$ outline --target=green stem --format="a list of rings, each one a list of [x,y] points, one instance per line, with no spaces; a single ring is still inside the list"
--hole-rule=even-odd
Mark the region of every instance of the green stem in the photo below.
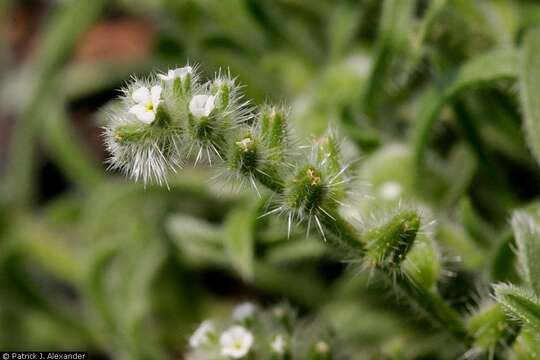
[[[403,273],[399,272],[393,276],[382,268],[382,271],[407,299],[416,306],[435,324],[445,328],[456,338],[462,341],[467,345],[470,341],[464,322],[461,316],[453,309],[436,293],[425,288],[421,285],[415,283]]]
[[[459,314],[453,309],[436,293],[415,282],[400,272],[396,272],[388,269],[379,268],[380,272],[390,281],[397,286],[400,292],[415,305],[420,308],[433,323],[444,326],[453,335],[458,339],[468,345],[469,339],[463,320]],[[324,229],[328,231],[330,239],[333,245],[342,248],[352,249],[357,252],[359,257],[363,257],[365,250],[365,246],[360,234],[351,223],[342,217],[334,210],[325,209],[326,214],[322,214],[319,218]],[[279,193],[283,191],[282,187],[275,188],[262,183],[274,192]],[[275,179],[269,184],[282,183],[280,179]]]

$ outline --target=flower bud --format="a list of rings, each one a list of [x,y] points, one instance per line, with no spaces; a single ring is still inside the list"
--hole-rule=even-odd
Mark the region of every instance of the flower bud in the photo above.
[[[310,214],[314,211],[320,208],[323,204],[327,190],[325,186],[323,175],[315,166],[308,165],[301,168],[288,184],[286,191],[286,200],[288,207],[294,209],[303,214]]]
[[[476,350],[480,352],[492,352],[497,345],[502,345],[510,329],[510,325],[502,307],[498,304],[490,304],[489,306],[485,306],[478,311],[469,318],[467,323],[468,333],[473,337],[473,345]]]
[[[285,109],[274,106],[265,106],[260,111],[259,116],[260,126],[262,137],[265,143],[271,151],[270,159],[274,161],[281,161],[284,159],[285,151],[284,147],[286,143],[288,134],[287,127],[287,115]]]
[[[407,254],[412,247],[420,226],[421,221],[419,215],[413,211],[408,210],[401,212],[394,216],[386,223],[381,226],[371,229],[365,234],[366,250],[366,259],[369,265],[373,267],[379,267],[390,268],[398,266],[405,258]]]
[[[235,141],[229,155],[229,167],[234,170],[239,171],[243,175],[249,175],[255,172],[259,163],[259,158],[256,139],[250,134],[246,134]]]
[[[196,83],[197,78],[196,69],[188,65],[181,68],[177,68],[172,70],[168,70],[167,74],[158,74],[158,76],[162,81],[170,90],[174,98],[181,98],[186,96],[191,93],[193,83]]]

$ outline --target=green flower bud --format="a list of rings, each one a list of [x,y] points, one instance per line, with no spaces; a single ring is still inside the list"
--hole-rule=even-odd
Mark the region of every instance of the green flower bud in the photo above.
[[[469,318],[467,324],[468,333],[472,335],[474,347],[480,352],[489,352],[494,350],[497,345],[502,345],[506,336],[508,336],[509,324],[503,309],[499,304],[490,304],[489,306],[485,306]]]
[[[229,156],[229,167],[238,171],[244,175],[249,175],[256,171],[259,161],[259,157],[257,149],[257,142],[251,134],[247,134],[242,137],[232,145],[232,149]]]
[[[301,168],[288,184],[286,191],[286,200],[288,207],[295,209],[301,213],[306,214],[310,214],[314,211],[320,208],[323,204],[327,191],[322,173],[318,169],[311,165],[308,165]]]
[[[270,159],[274,161],[281,161],[284,159],[286,142],[288,134],[287,125],[287,114],[284,108],[273,106],[264,106],[260,112],[259,117],[261,133],[263,139],[268,147],[271,151]]]
[[[392,268],[398,266],[405,258],[412,246],[419,230],[421,221],[419,215],[414,211],[407,210],[401,212],[394,216],[386,223],[381,226],[373,228],[365,234],[366,250],[366,260],[370,267],[375,267]]]
[[[440,255],[433,240],[425,234],[418,234],[411,249],[402,265],[402,269],[406,275],[416,283],[427,289],[434,289],[436,286],[441,273]]]

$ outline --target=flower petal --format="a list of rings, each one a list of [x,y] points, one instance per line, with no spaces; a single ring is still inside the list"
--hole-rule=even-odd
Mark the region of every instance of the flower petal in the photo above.
[[[140,118],[138,119],[144,123],[149,124],[151,124],[155,119],[155,113],[151,111],[144,111],[146,112],[137,114],[137,117]]]
[[[206,101],[204,108],[204,112],[205,116],[209,116],[214,109],[215,107],[215,96],[209,96]]]
[[[205,110],[207,101],[210,96],[208,95],[196,95],[194,96],[193,96],[189,104],[189,109],[190,113],[196,117],[208,116]]]
[[[147,103],[151,100],[150,95],[148,88],[144,87],[140,87],[132,93],[132,97],[135,102],[139,104],[143,104]]]
[[[137,118],[139,120],[144,123],[149,124],[153,122],[155,118],[155,113],[152,111],[148,111],[144,106],[140,105],[136,105],[132,107],[131,107],[129,111],[130,113],[134,114]]]
[[[151,88],[151,100],[154,105],[155,105],[159,104],[161,96],[162,88],[161,86],[157,85],[156,85]]]

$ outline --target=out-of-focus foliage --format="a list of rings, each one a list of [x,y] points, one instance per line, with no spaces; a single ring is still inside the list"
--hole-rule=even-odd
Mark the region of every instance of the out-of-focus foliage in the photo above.
[[[188,339],[202,319],[220,317],[243,298],[267,305],[286,299],[304,314],[329,324],[357,358],[389,359],[418,358],[454,359],[460,356],[529,359],[540,357],[539,249],[540,141],[540,4],[531,0],[125,0],[20,1],[0,0],[0,33],[0,146],[3,151],[0,205],[0,349],[85,349],[106,359],[178,359],[188,352]],[[296,140],[322,135],[330,124],[343,139],[342,150],[358,177],[358,195],[348,206],[362,214],[356,225],[362,229],[376,228],[395,217],[403,203],[421,213],[422,224],[394,279],[367,270],[363,260],[347,257],[298,225],[288,237],[287,219],[265,215],[268,198],[259,198],[248,186],[235,193],[215,175],[219,170],[189,165],[169,180],[169,189],[135,184],[105,169],[99,135],[101,108],[116,96],[115,90],[134,74],[144,75],[188,62],[201,64],[204,75],[229,67],[257,106],[269,102],[290,104]],[[139,44],[142,54],[122,58],[123,47],[113,56],[80,55],[91,40],[110,44],[110,25],[127,20],[143,23],[128,42]],[[16,50],[15,14],[34,9],[35,35],[25,55]]]

